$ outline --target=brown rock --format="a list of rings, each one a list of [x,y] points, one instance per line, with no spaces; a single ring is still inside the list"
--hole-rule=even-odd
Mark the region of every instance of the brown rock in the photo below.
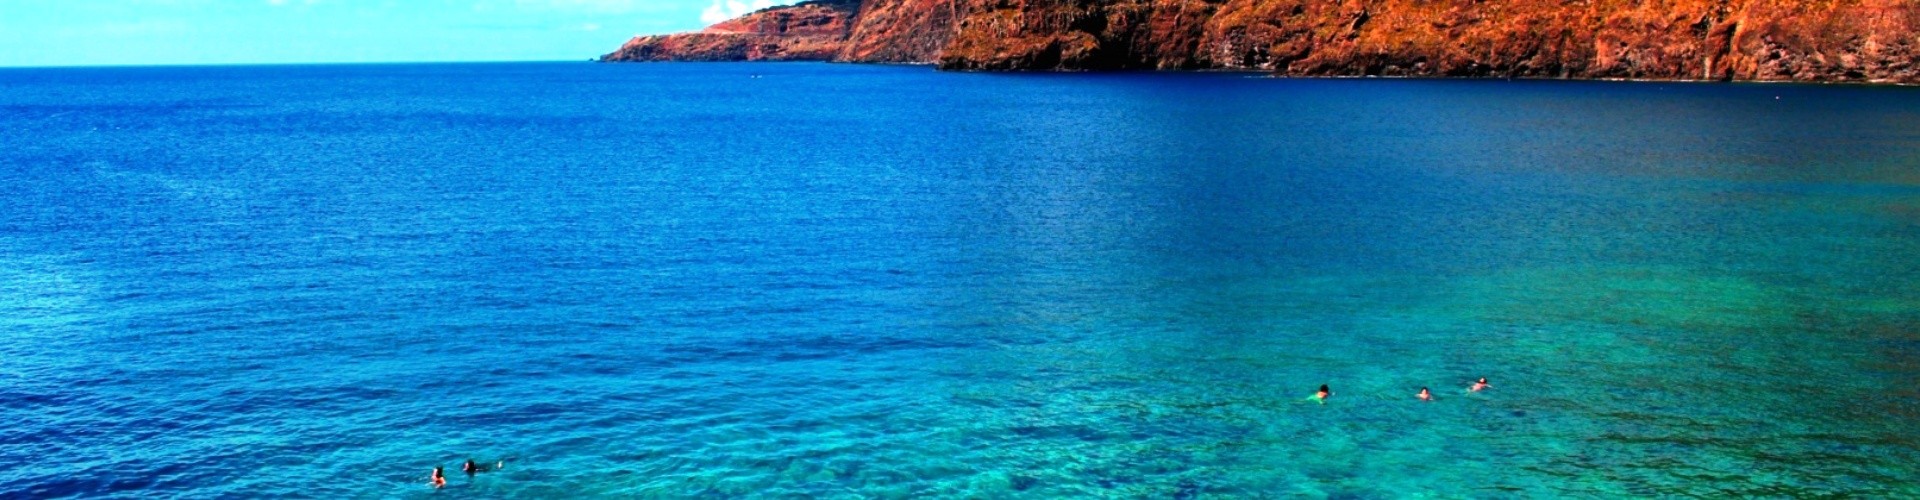
[[[978,70],[1193,69],[1252,69],[1287,75],[1342,75],[1779,80],[1920,83],[1920,0],[864,0],[836,0],[769,9],[692,34],[637,38],[603,60],[740,60],[797,59],[863,62],[934,62],[947,69]]]
[[[968,0],[867,0],[860,11],[855,26],[844,48],[834,59],[849,62],[922,63],[934,61],[939,51],[951,41],[958,17],[965,12],[964,7]]]
[[[636,37],[614,52],[601,57],[601,61],[746,61],[825,60],[833,58],[843,49],[861,0],[817,0],[789,6],[761,10],[711,26],[700,32]]]

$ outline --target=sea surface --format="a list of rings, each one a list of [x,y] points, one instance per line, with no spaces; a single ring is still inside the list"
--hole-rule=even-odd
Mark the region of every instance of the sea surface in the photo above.
[[[511,64],[3,69],[0,81],[0,497],[558,498],[563,497],[1173,497],[1920,496],[1920,88],[1619,82],[1274,79],[1242,74],[977,74],[858,64]],[[471,478],[457,471],[466,458],[506,466]],[[425,485],[433,466],[449,467],[446,490]],[[1323,405],[1307,399],[1323,383],[1335,392]]]

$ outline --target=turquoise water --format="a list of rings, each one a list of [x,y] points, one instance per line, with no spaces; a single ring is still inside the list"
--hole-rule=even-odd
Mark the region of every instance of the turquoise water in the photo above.
[[[0,497],[579,497],[583,496],[1058,497],[1920,496],[1920,143],[1920,92],[1903,88],[1703,84],[1271,79],[1225,74],[994,75],[869,66],[505,64],[0,70],[0,323]],[[505,458],[506,470],[426,488],[428,469]],[[1305,400],[1323,382],[1336,393],[1324,406]],[[1493,389],[1464,393],[1482,375]]]

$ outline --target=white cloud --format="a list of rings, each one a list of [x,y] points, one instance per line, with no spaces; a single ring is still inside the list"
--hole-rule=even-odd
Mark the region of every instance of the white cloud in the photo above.
[[[712,4],[701,13],[701,20],[708,24],[714,24],[738,17],[755,11],[779,5],[783,5],[792,2],[775,2],[771,0],[753,0],[749,1],[735,0],[714,0]]]

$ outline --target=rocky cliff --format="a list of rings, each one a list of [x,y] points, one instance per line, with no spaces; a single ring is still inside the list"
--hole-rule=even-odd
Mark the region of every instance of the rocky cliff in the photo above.
[[[856,62],[923,62],[964,70],[1199,69],[1250,69],[1289,75],[1353,75],[1920,82],[1920,0],[908,0],[828,0],[763,10],[696,33],[636,38],[602,60],[826,60]]]
[[[833,60],[843,51],[851,34],[861,0],[819,0],[759,11],[714,25],[695,33],[636,37],[614,52],[601,57],[601,61],[732,61]]]

